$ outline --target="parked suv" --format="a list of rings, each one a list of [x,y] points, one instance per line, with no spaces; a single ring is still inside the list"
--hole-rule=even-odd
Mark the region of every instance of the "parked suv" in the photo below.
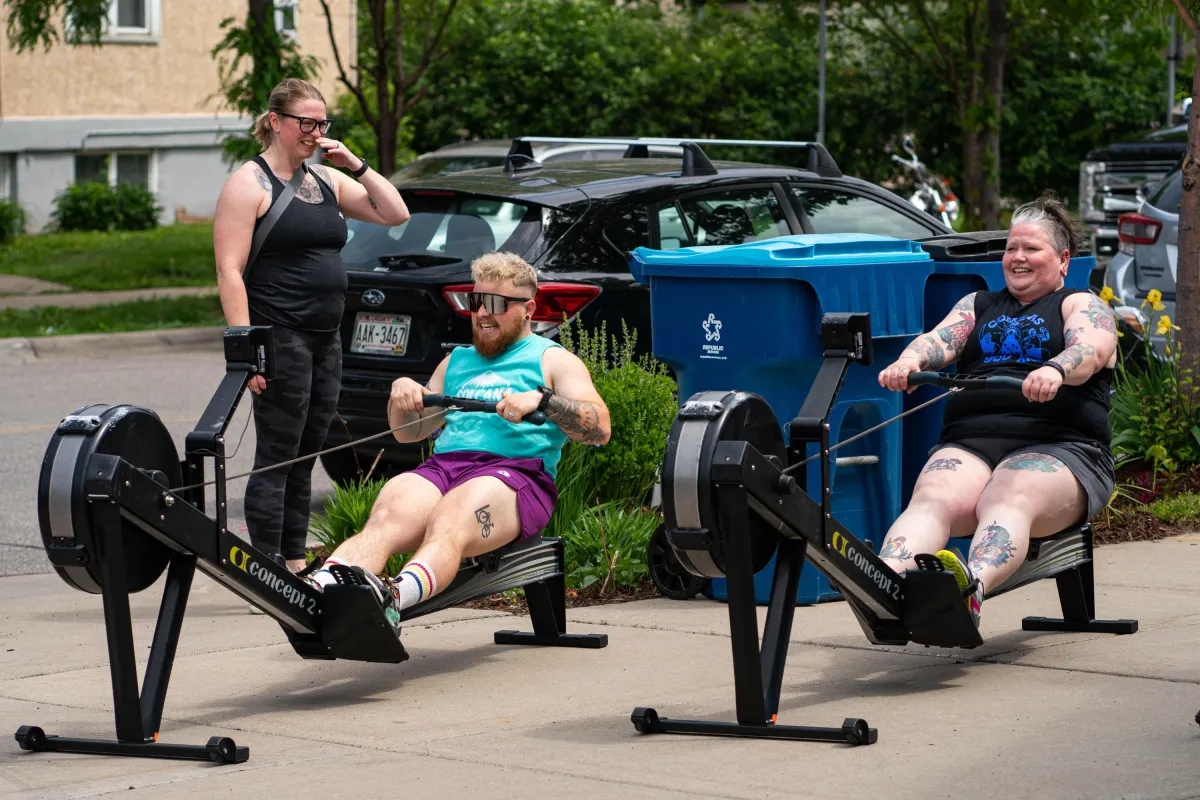
[[[1187,152],[1187,124],[1155,130],[1129,141],[1115,143],[1089,152],[1080,167],[1080,214],[1090,236],[1098,267],[1119,253],[1118,219],[1121,214],[1137,211],[1143,193],[1167,175]]]
[[[1179,213],[1182,196],[1182,170],[1177,167],[1153,187],[1134,213],[1122,213],[1118,219],[1119,251],[1105,269],[1104,284],[1112,288],[1125,307],[1118,309],[1118,315],[1136,328],[1147,327],[1151,313],[1149,305],[1143,312],[1141,306],[1150,291],[1156,289],[1161,291],[1164,313],[1174,319],[1175,311]],[[1152,325],[1145,332],[1161,353],[1166,337],[1156,336]]]
[[[729,245],[801,233],[872,233],[916,240],[952,232],[949,228],[896,195],[870,183],[844,176],[823,146],[812,143],[769,143],[808,149],[808,169],[711,160],[697,144],[680,140],[625,140],[624,158],[542,164],[531,156],[540,139],[515,139],[505,166],[410,180],[397,185],[412,215],[404,225],[388,227],[351,220],[343,256],[349,278],[342,332],[344,359],[342,392],[327,447],[387,430],[386,405],[392,381],[404,375],[424,384],[448,351],[473,341],[466,296],[471,287],[469,265],[474,258],[493,249],[519,253],[539,271],[539,284],[533,321],[535,332],[553,337],[565,316],[591,328],[606,322],[610,331],[619,331],[623,321],[636,331],[641,352],[651,350],[649,290],[630,275],[627,253],[640,245],[667,250],[700,245]],[[421,459],[421,445],[398,444],[389,436],[321,457],[334,481],[354,476],[357,460],[365,471],[382,448],[384,473],[411,467]],[[683,156],[672,159],[649,158],[651,147],[676,146]],[[730,140],[703,140],[704,146],[756,144]]]

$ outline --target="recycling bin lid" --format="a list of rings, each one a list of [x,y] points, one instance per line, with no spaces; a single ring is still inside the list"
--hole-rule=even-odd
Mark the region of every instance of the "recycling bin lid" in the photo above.
[[[906,262],[931,262],[929,254],[913,241],[870,234],[800,234],[736,245],[716,246],[702,246],[663,251],[639,246],[630,255],[630,266],[636,278],[643,281],[648,276],[692,276],[754,278],[795,277],[793,270],[816,267],[846,266]]]
[[[937,262],[997,262],[1002,260],[1007,244],[1008,230],[997,230],[948,234],[916,240]],[[1085,240],[1075,257],[1091,255],[1090,248]]]

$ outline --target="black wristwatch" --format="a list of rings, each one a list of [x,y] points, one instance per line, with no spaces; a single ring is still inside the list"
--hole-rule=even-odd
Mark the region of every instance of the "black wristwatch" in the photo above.
[[[364,158],[360,158],[361,164],[360,168],[358,170],[351,173],[355,178],[359,178],[368,170],[370,166],[368,161]]]
[[[539,385],[536,389],[542,393],[542,398],[536,410],[544,413],[547,409],[551,399],[553,396],[553,391],[543,386]]]

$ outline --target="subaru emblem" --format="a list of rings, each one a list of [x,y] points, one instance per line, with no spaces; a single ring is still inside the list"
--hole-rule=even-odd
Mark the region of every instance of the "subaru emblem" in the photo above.
[[[379,306],[383,304],[386,298],[383,292],[377,289],[369,289],[362,293],[362,300],[366,305],[373,306]]]

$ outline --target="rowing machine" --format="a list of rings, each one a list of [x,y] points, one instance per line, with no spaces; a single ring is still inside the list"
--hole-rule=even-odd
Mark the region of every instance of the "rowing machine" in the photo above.
[[[653,708],[638,707],[630,719],[642,733],[684,733],[846,742],[857,745],[874,743],[877,733],[863,719],[847,718],[839,728],[775,725],[801,567],[806,558],[841,590],[871,644],[902,645],[912,642],[931,646],[973,648],[983,644],[952,573],[930,563],[900,576],[838,521],[831,506],[829,414],[851,363],[871,365],[870,329],[867,314],[825,314],[822,325],[825,358],[808,396],[790,425],[791,441],[786,445],[777,419],[765,400],[751,393],[715,391],[696,393],[682,406],[669,436],[663,472],[663,500],[666,538],[686,571],[705,578],[726,577],[734,667],[737,722],[661,719]],[[1042,577],[1057,578],[1064,619],[1027,618],[1022,625],[1028,630],[1065,630],[1134,633],[1136,620],[1094,620],[1090,529],[1083,527],[1036,542],[1027,561],[993,596]],[[753,578],[776,555],[773,585],[760,649]],[[819,444],[822,494],[818,500],[805,493],[805,450],[810,441]],[[968,379],[920,375],[915,382],[951,383],[958,388],[1003,387],[1021,383],[1010,378]]]
[[[306,658],[402,663],[409,655],[368,587],[331,585],[322,592],[289,571],[276,554],[265,554],[228,530],[225,431],[251,376],[274,377],[274,354],[270,327],[231,327],[224,332],[227,372],[195,428],[186,437],[185,458],[181,463],[167,428],[153,411],[131,405],[91,405],[63,419],[52,437],[43,462],[38,491],[38,512],[44,548],[55,571],[71,587],[103,597],[117,735],[116,741],[54,737],[35,726],[21,726],[15,738],[23,750],[141,756],[237,763],[247,760],[250,751],[225,737],[214,737],[204,746],[161,744],[157,741],[168,685],[193,576],[197,568],[277,620],[297,653]],[[465,561],[447,590],[405,611],[405,621],[470,600],[521,586],[525,591],[534,632],[497,631],[495,643],[597,648],[607,646],[606,634],[566,634],[563,542],[559,539],[534,537]],[[167,577],[144,680],[139,692],[128,594],[150,588],[166,569]],[[425,397],[425,404],[467,411],[494,411],[494,404],[437,395]],[[205,515],[204,457],[214,460],[215,518]],[[525,419],[539,425],[545,417],[536,411]]]

